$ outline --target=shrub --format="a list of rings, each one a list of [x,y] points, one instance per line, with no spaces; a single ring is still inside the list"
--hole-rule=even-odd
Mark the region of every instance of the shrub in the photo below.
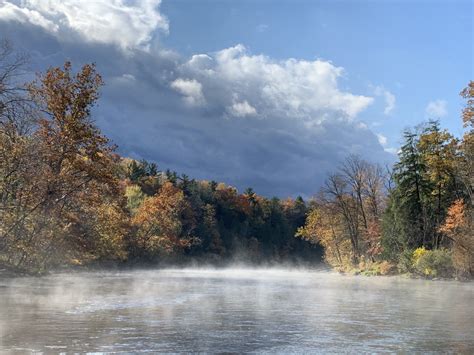
[[[425,247],[420,247],[413,251],[413,257],[412,255],[413,262],[414,264],[429,251],[424,248]]]
[[[400,254],[399,261],[397,267],[399,272],[402,273],[409,273],[413,272],[413,253],[415,253],[411,250],[405,250]]]
[[[393,272],[393,264],[387,261],[367,261],[362,259],[358,265],[358,268],[350,270],[354,273],[360,273],[366,276],[371,276],[388,275]]]
[[[449,277],[453,276],[454,272],[453,261],[452,262],[451,252],[445,249],[429,250],[422,248],[417,248],[413,253],[413,271],[418,274],[429,277]]]
[[[391,263],[387,261],[382,261],[380,264],[379,269],[380,267],[380,274],[383,275],[388,275],[393,273],[394,271],[394,265]]]

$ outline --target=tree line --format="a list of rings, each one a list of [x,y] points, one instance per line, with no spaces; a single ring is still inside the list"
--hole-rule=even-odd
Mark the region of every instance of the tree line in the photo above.
[[[299,228],[297,236],[324,246],[326,262],[340,270],[355,270],[359,272],[381,274],[393,272],[409,272],[430,277],[472,277],[474,270],[474,235],[473,210],[474,160],[474,84],[472,80],[460,94],[467,101],[461,115],[466,134],[460,139],[456,138],[446,130],[441,129],[438,121],[430,121],[403,132],[404,141],[398,153],[398,160],[393,167],[385,169],[354,156],[347,158],[335,174],[330,175],[314,201],[314,206],[309,213],[304,227]]]
[[[92,121],[91,113],[99,98],[103,81],[93,64],[87,64],[75,73],[70,62],[51,68],[26,85],[20,81],[26,59],[15,52],[6,41],[0,47],[0,266],[24,271],[39,272],[63,265],[132,264],[198,261],[219,264],[235,261],[258,263],[273,262],[320,261],[323,255],[328,264],[343,271],[356,270],[367,273],[412,272],[428,276],[470,276],[473,272],[473,140],[474,82],[460,93],[468,100],[462,116],[467,131],[460,141],[433,121],[403,133],[405,141],[399,152],[399,160],[393,168],[383,168],[355,156],[348,157],[334,174],[330,175],[321,191],[312,200],[267,198],[258,195],[250,187],[240,194],[234,187],[213,181],[199,181],[169,170],[162,170],[153,162],[135,160],[118,156],[116,149]]]
[[[276,198],[268,199],[258,195],[250,188],[241,194],[233,187],[212,181],[197,181],[170,171],[160,171],[155,163],[124,158],[115,153],[115,148],[91,120],[91,111],[97,102],[103,82],[94,65],[86,64],[75,74],[69,61],[62,67],[51,68],[25,86],[19,81],[24,59],[16,54],[8,43],[4,42],[0,51],[0,264],[6,267],[32,272],[41,272],[60,265],[80,264],[181,262],[187,260],[218,263],[231,261],[274,262],[321,259],[321,248],[293,237],[297,228],[304,223],[307,207],[302,198],[281,200]]]

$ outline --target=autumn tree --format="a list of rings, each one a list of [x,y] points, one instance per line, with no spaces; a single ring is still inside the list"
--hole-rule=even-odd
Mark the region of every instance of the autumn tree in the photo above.
[[[452,202],[463,195],[460,180],[457,173],[460,159],[459,152],[459,142],[448,132],[440,128],[438,121],[431,121],[424,125],[417,132],[405,131],[405,142],[399,153],[399,161],[395,164],[393,176],[394,185],[390,192],[388,206],[384,216],[382,244],[385,256],[392,260],[396,260],[405,251],[413,250],[419,247],[434,249],[449,246],[439,228],[443,222],[447,211]]]
[[[195,257],[221,259],[245,255],[253,262],[313,256],[315,251],[319,261],[319,248],[313,247],[305,240],[293,238],[296,229],[304,223],[307,207],[302,198],[282,200],[260,196],[250,188],[241,194],[236,188],[221,183],[198,181],[170,170],[160,172],[157,165],[151,162],[120,157],[114,153],[114,148],[93,121],[94,106],[99,98],[102,79],[92,64],[87,64],[76,73],[68,61],[61,67],[52,67],[29,85],[22,85],[18,75],[24,62],[7,44],[0,46],[0,265],[37,272],[65,263],[84,264],[94,262],[122,262],[131,256],[134,261],[154,261],[168,258]]]
[[[105,237],[105,233],[92,233],[85,236],[91,239],[89,244],[72,231],[82,229],[89,220],[83,220],[78,216],[87,209],[98,208],[105,203],[121,205],[118,190],[118,182],[114,175],[115,157],[113,148],[92,121],[91,111],[99,96],[99,89],[103,81],[93,65],[85,65],[77,74],[73,74],[71,64],[67,61],[63,68],[51,68],[44,74],[39,74],[37,80],[27,86],[30,100],[34,105],[34,121],[29,131],[23,132],[16,137],[16,142],[23,142],[23,148],[17,149],[19,166],[17,172],[21,171],[21,175],[16,178],[16,190],[8,200],[9,207],[5,210],[14,212],[3,215],[2,231],[3,239],[8,241],[8,263],[18,268],[31,269],[40,269],[51,263],[59,263],[72,256],[67,251],[76,249],[85,252],[88,245],[98,245],[92,239]]]
[[[23,234],[24,227],[27,223],[29,207],[35,203],[34,193],[42,186],[42,181],[38,177],[41,170],[41,164],[37,152],[37,142],[31,134],[36,116],[33,105],[25,93],[24,86],[19,82],[26,61],[25,57],[16,53],[10,43],[3,40],[0,45],[0,263],[9,266],[18,266],[31,250],[28,242],[31,237]]]
[[[385,203],[384,198],[384,175],[381,168],[356,156],[350,156],[343,163],[338,171],[328,177],[322,190],[316,199],[312,209],[309,213],[304,227],[299,229],[297,235],[304,239],[319,243],[325,247],[325,259],[331,264],[345,265],[356,264],[362,259],[368,259],[372,262],[381,253],[380,239],[381,235],[380,230],[381,217]]]
[[[440,228],[440,233],[445,233],[452,242],[453,262],[455,267],[460,274],[465,275],[472,275],[474,271],[474,225],[464,202],[462,199],[458,199],[449,208],[445,222]]]
[[[135,247],[135,254],[140,254],[152,259],[160,256],[173,254],[200,241],[193,237],[192,233],[194,226],[192,218],[189,214],[190,209],[188,203],[185,198],[183,191],[176,187],[171,183],[167,181],[156,195],[146,198],[138,209],[132,220],[132,224],[136,227],[136,232],[134,238],[131,242]]]
[[[134,216],[141,205],[146,196],[138,185],[131,185],[126,187],[125,192],[125,196],[127,199],[127,207],[131,214]]]
[[[444,218],[446,210],[455,198],[459,197],[455,175],[455,166],[457,158],[457,150],[458,142],[454,137],[445,130],[441,130],[438,121],[430,121],[420,136],[419,143],[419,149],[426,166],[425,179],[429,184],[430,194],[427,198],[427,206],[429,203],[428,216],[430,224],[434,226],[431,232],[431,244],[433,248],[438,248],[442,242],[442,235],[437,231]]]
[[[341,217],[341,214],[336,211],[333,205],[322,204],[318,203],[311,211],[308,215],[305,226],[301,227],[297,230],[296,236],[315,244],[317,243],[323,246],[325,261],[330,265],[334,267],[344,267],[352,262],[351,256],[352,250],[351,241],[347,238],[346,231],[344,227],[344,222]]]
[[[474,174],[474,123],[473,119],[474,115],[474,82],[471,80],[467,87],[461,92],[461,96],[466,99],[466,106],[462,112],[462,119],[464,126],[467,130],[464,135],[462,140],[459,145],[459,154],[455,162],[456,174],[462,184],[464,194],[464,198],[459,198],[453,202],[449,208],[443,225],[439,228],[439,232],[445,234],[452,243],[453,261],[455,267],[460,275],[465,275],[472,276],[474,272],[474,217],[473,198]]]
[[[462,141],[460,145],[460,154],[458,166],[458,174],[463,184],[464,190],[468,197],[470,207],[474,206],[474,129],[474,81],[471,81],[466,88],[461,91],[461,96],[466,99],[466,105],[462,112],[463,125],[468,130],[464,133]]]

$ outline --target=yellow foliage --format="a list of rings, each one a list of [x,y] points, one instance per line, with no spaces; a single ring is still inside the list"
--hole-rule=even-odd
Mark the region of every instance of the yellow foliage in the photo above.
[[[413,270],[417,273],[429,277],[452,277],[453,273],[453,264],[450,250],[445,249],[427,250],[422,247],[417,249],[413,253],[413,259],[412,257],[413,265]]]
[[[141,190],[140,186],[136,185],[131,185],[126,187],[125,192],[125,196],[127,199],[127,206],[132,215],[135,214],[145,198],[145,194]]]
[[[345,236],[343,224],[339,215],[334,213],[328,208],[316,207],[308,214],[305,226],[298,229],[296,236],[313,243],[318,243],[323,246],[325,252],[324,257],[327,263],[335,267],[339,267],[351,264],[351,243]]]
[[[413,253],[413,263],[416,264],[421,257],[427,253],[427,250],[423,247],[418,247]]]
[[[166,254],[170,254],[186,246],[182,239],[189,239],[191,236],[187,235],[186,224],[192,224],[192,217],[184,215],[190,210],[188,203],[185,198],[183,191],[174,186],[171,182],[166,182],[157,194],[153,196],[145,198],[132,219],[132,223],[137,229],[136,238],[135,242],[142,251],[151,255],[161,252]]]

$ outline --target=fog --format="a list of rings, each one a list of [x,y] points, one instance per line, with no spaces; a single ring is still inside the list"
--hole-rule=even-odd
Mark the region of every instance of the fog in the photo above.
[[[247,268],[241,266],[221,269],[195,268],[110,272],[89,272],[52,275],[40,278],[0,279],[0,351],[91,352],[150,351],[187,352],[192,351],[211,352],[312,352],[379,351],[439,351],[474,352],[474,284],[449,281],[412,280],[401,277],[353,277],[320,270],[281,268]]]

